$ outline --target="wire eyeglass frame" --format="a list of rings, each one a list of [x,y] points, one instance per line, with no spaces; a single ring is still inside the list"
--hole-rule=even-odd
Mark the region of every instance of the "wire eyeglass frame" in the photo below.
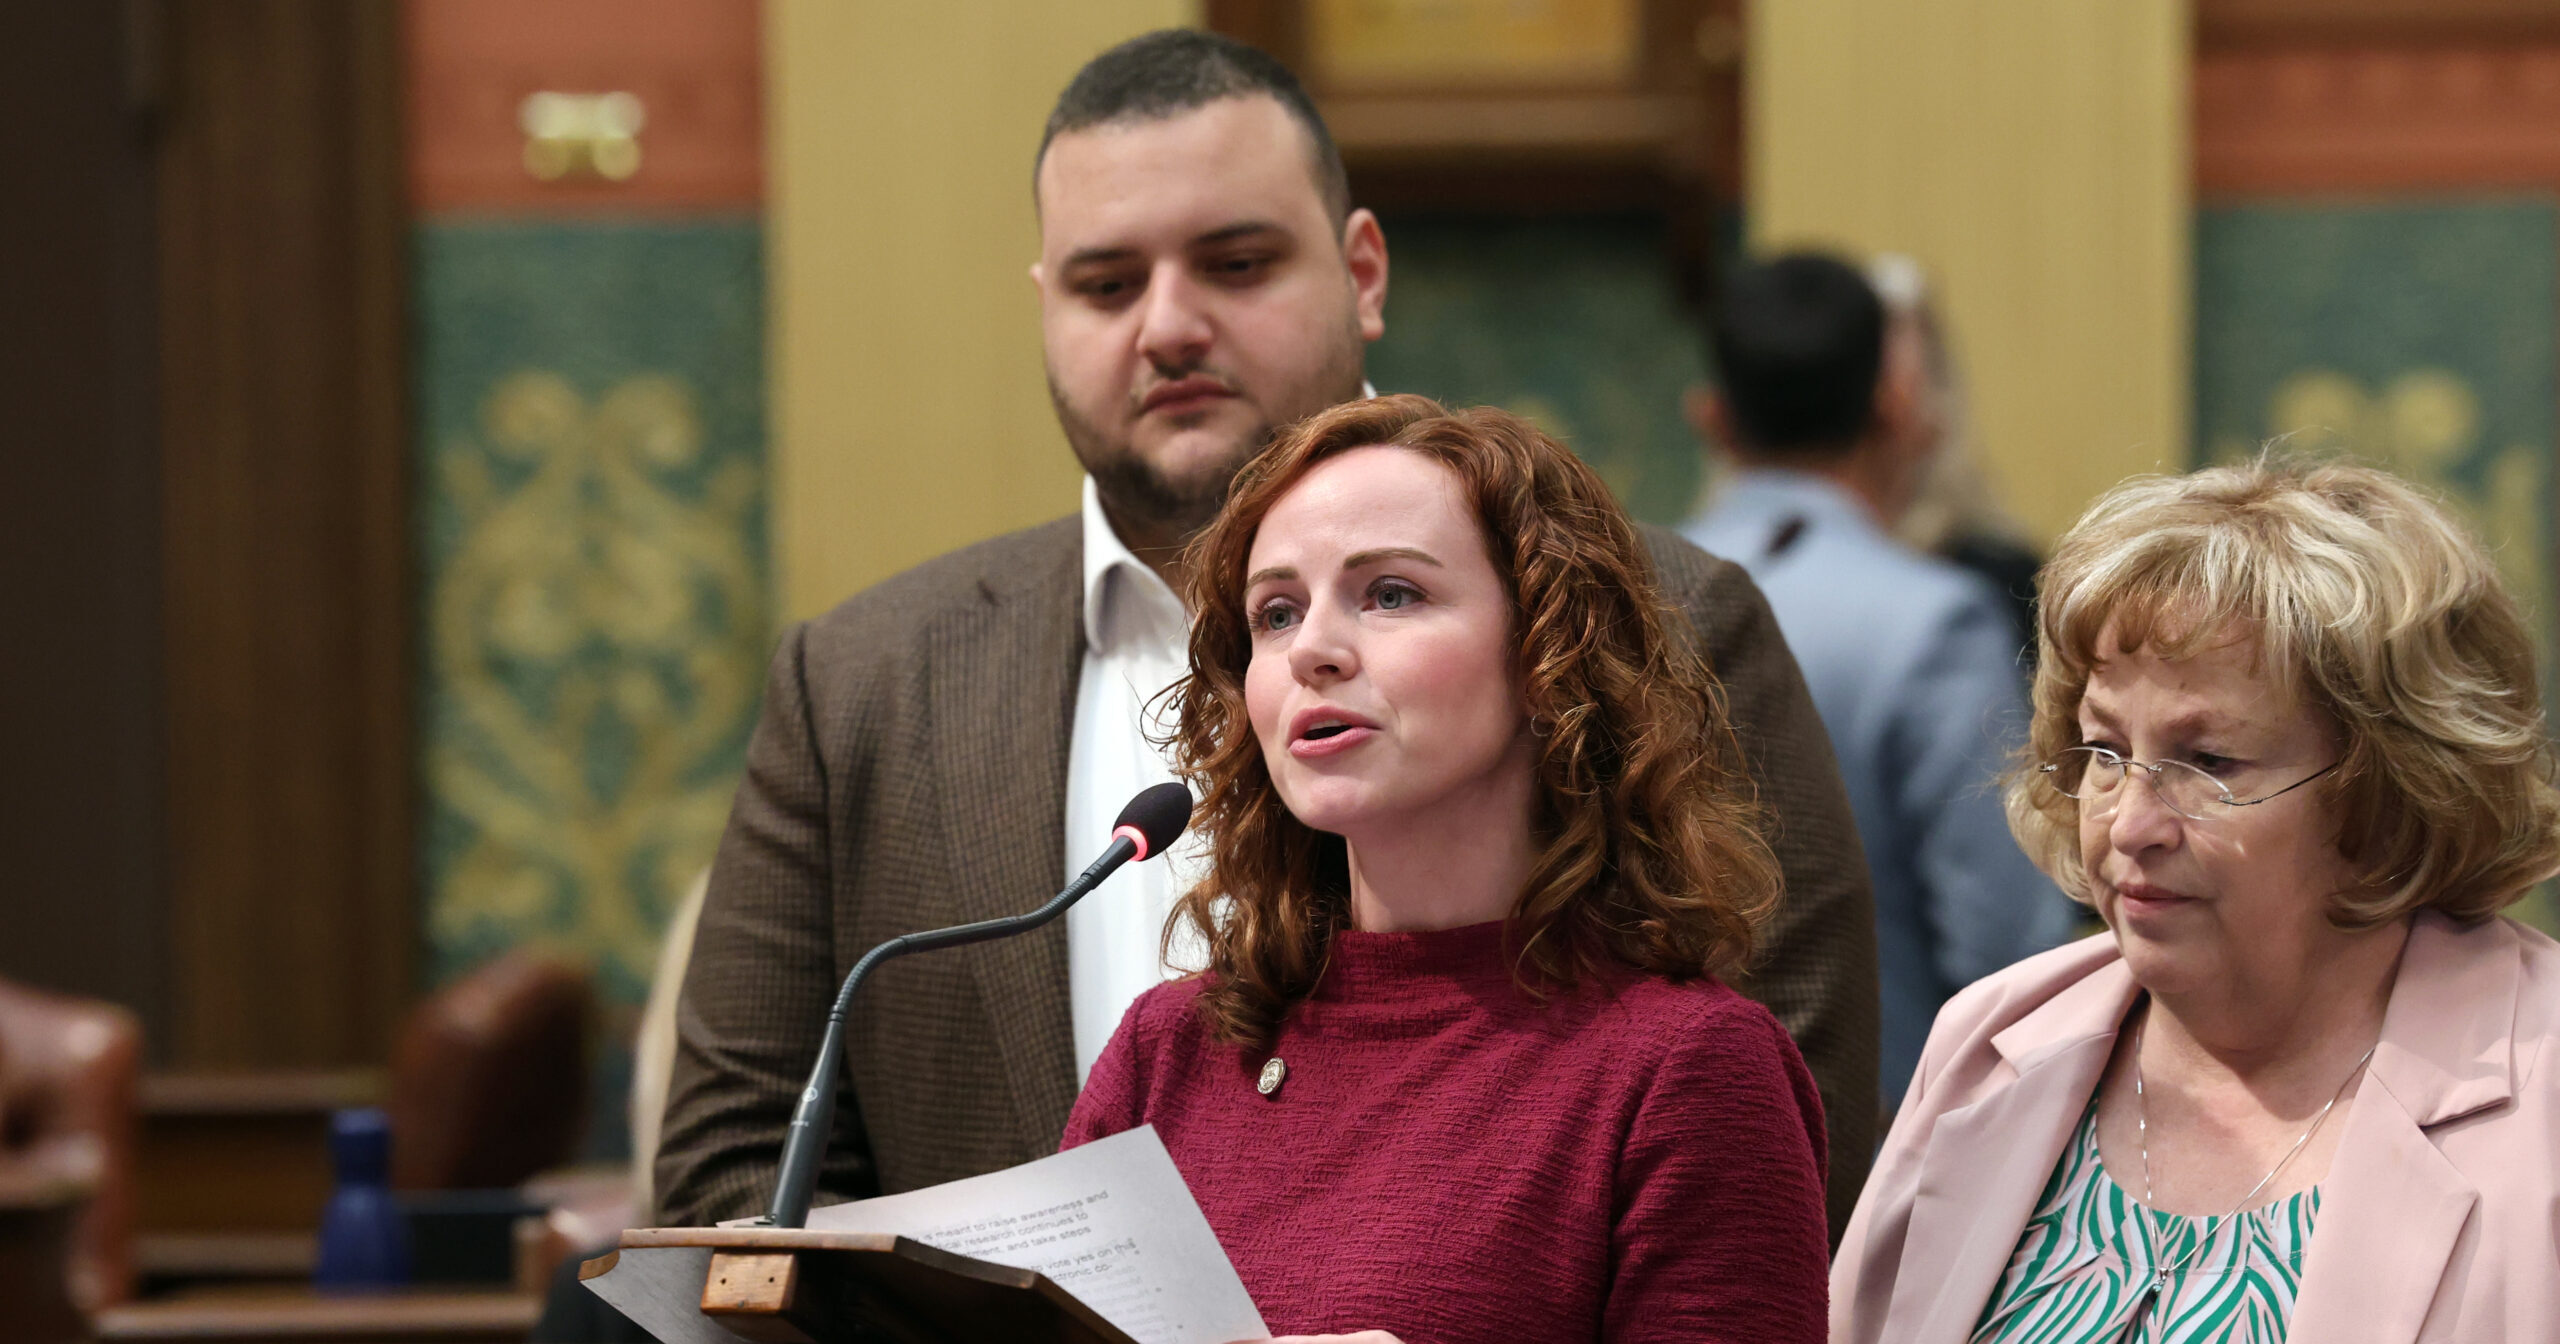
[[[2191,775],[2212,787],[2216,795],[2213,802],[2225,809],[2255,806],[2285,795],[2338,769],[2344,761],[2337,761],[2281,789],[2254,799],[2239,799],[2222,780],[2199,767],[2176,761],[2141,762],[2099,746],[2079,746],[2066,749],[2061,758],[2038,765],[2037,772],[2044,783],[2062,796],[2082,803],[2094,798],[2108,801],[2111,806],[2133,767],[2150,772],[2155,799],[2180,816],[2199,821],[2215,820],[2217,813],[2192,811],[2173,800],[2172,794],[2181,790],[2175,781]],[[2061,777],[2070,756],[2077,754],[2088,758],[2080,776],[2085,782],[2093,771],[2115,770],[2116,783],[2110,787],[2092,789],[2084,783],[2077,793],[2062,786]]]

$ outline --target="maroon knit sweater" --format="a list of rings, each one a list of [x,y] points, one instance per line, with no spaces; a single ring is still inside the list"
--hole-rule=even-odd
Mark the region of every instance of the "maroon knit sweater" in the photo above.
[[[1247,1053],[1213,1041],[1197,1010],[1198,979],[1163,985],[1137,1000],[1095,1066],[1066,1128],[1066,1148],[1152,1122],[1274,1333],[1390,1331],[1409,1344],[1547,1341],[1823,1341],[1826,1332],[1825,1133],[1816,1087],[1788,1036],[1764,1009],[1714,981],[1673,982],[1631,974],[1538,1004],[1516,989],[1502,953],[1503,925],[1492,923],[1435,933],[1337,935],[1329,971],[1314,995],[1290,1013],[1274,1049]],[[1268,1097],[1255,1084],[1275,1054],[1286,1077]]]

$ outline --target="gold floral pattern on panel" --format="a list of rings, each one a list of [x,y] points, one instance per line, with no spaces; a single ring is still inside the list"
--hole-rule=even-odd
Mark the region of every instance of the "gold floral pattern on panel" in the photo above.
[[[483,400],[476,438],[437,455],[458,531],[429,591],[426,636],[433,720],[426,757],[428,793],[462,831],[429,902],[438,945],[540,943],[584,960],[627,991],[645,984],[667,908],[710,857],[729,807],[737,756],[756,697],[766,638],[765,592],[752,548],[762,481],[752,458],[708,459],[695,395],[682,379],[652,373],[623,378],[592,403],[559,374],[529,369],[503,378]]]
[[[2479,399],[2467,379],[2443,368],[2417,367],[2399,372],[2378,390],[2348,375],[2315,366],[2282,379],[2266,401],[2268,438],[2311,451],[2341,451],[2439,492],[2490,547],[2504,577],[2534,625],[2543,648],[2551,649],[2554,626],[2550,579],[2545,562],[2548,485],[2545,453],[2528,443],[2487,446],[2481,440]],[[2230,439],[2214,445],[2217,460],[2238,460],[2256,449],[2256,444]]]

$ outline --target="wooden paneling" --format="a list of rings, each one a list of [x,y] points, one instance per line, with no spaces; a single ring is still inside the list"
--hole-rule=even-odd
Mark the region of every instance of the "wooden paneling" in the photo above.
[[[379,1104],[386,1084],[379,1070],[149,1075],[141,1087],[135,1260],[145,1277],[206,1278],[291,1278],[309,1275],[315,1260],[317,1225],[334,1182],[329,1145],[332,1112],[342,1107]]]
[[[805,619],[901,569],[966,543],[1075,511],[1079,474],[1045,390],[1036,292],[1024,270],[1039,254],[1031,191],[1031,163],[1048,110],[1076,70],[1111,44],[1158,27],[1198,21],[1197,0],[974,0],[904,5],[778,0],[766,6],[772,190],[767,213],[773,543],[785,619]]]
[[[66,1290],[73,1227],[82,1193],[78,1187],[11,1174],[0,1174],[0,1301],[8,1307],[8,1339],[68,1343],[88,1338],[81,1312]]]
[[[2560,189],[2560,0],[2199,0],[2193,118],[2198,191],[2207,196]]]
[[[391,1294],[328,1294],[301,1285],[250,1290],[208,1289],[108,1309],[93,1322],[97,1339],[115,1344],[191,1344],[215,1339],[231,1344],[510,1344],[525,1338],[540,1317],[542,1296],[521,1290],[414,1290]]]
[[[0,842],[8,889],[0,898],[0,976],[127,1004],[154,1034],[168,1022],[162,931],[162,813],[157,663],[159,614],[152,204],[148,84],[132,7],[102,4],[0,5],[0,164],[7,164],[8,207],[0,209],[0,443],[0,730],[8,765],[0,774]]]
[[[1634,48],[1619,71],[1563,76],[1540,70],[1534,54],[1513,74],[1491,53],[1456,57],[1446,74],[1411,69],[1403,80],[1330,81],[1313,43],[1318,18],[1307,0],[1207,0],[1204,26],[1267,50],[1300,74],[1319,104],[1348,169],[1354,201],[1388,216],[1461,213],[1497,218],[1635,212],[1662,219],[1666,266],[1683,303],[1697,303],[1709,288],[1724,217],[1740,196],[1742,179],[1741,77],[1744,33],[1741,0],[1632,0],[1622,17],[1634,29]],[[1425,38],[1434,24],[1456,22],[1454,10],[1410,14]],[[1544,7],[1556,18],[1571,18],[1576,6],[1526,7],[1510,18]],[[1426,40],[1401,53],[1409,68],[1430,48]]]
[[[1299,72],[1321,105],[1362,201],[1397,208],[1456,208],[1508,213],[1545,213],[1571,207],[1615,209],[1670,193],[1729,203],[1741,187],[1739,118],[1742,28],[1739,0],[1639,0],[1629,14],[1638,41],[1622,74],[1561,79],[1530,71],[1508,79],[1489,61],[1466,63],[1466,74],[1331,85],[1310,45],[1312,18],[1306,0],[1208,0],[1205,26],[1267,50]]]
[[[410,195],[419,212],[617,212],[679,208],[754,210],[762,200],[761,5],[750,0],[414,0],[403,7],[409,57]],[[519,111],[525,97],[538,91],[590,94],[629,92],[643,105],[640,169],[625,182],[580,175],[540,181],[527,170]]]
[[[1751,240],[1762,249],[1810,243],[1913,255],[1932,275],[1966,375],[1972,418],[1994,488],[2039,540],[2059,535],[2098,492],[2136,471],[2181,468],[2187,461],[2189,390],[2191,10],[2184,0],[2055,5],[2045,0],[1790,0],[1753,9],[1747,111]]]
[[[242,0],[166,5],[167,94],[159,193],[170,938],[176,1019],[167,1058],[190,1067],[331,1065],[380,1060],[411,989],[416,926],[412,850],[403,312],[403,217],[398,136],[397,17],[387,0]]]
[[[2436,189],[2466,191],[2507,187],[2560,189],[2560,25],[2535,37],[2447,40],[2441,35],[2393,42],[2256,41],[2204,46],[2198,54],[2194,113],[2198,188],[2207,195]]]

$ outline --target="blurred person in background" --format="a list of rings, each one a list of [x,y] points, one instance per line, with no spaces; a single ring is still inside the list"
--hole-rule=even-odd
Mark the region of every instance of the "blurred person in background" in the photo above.
[[[2034,593],[2042,558],[2021,525],[2000,506],[1976,453],[1968,395],[1953,344],[1938,313],[1926,272],[1908,255],[1887,252],[1870,259],[1865,273],[1886,309],[1891,339],[1912,339],[1918,344],[1924,391],[1936,436],[1910,503],[1890,531],[1907,546],[1944,559],[1987,580],[2003,600],[2021,653],[2017,665],[2022,683],[2031,675],[2035,642]]]
[[[1388,254],[1376,218],[1351,206],[1340,156],[1299,82],[1267,55],[1210,33],[1165,30],[1135,39],[1092,60],[1058,99],[1034,166],[1041,250],[1036,266],[1047,371],[1061,427],[1087,473],[1080,514],[950,553],[879,585],[782,635],[730,822],[719,849],[677,1017],[678,1049],[657,1163],[660,1222],[702,1224],[762,1211],[771,1195],[781,1141],[841,977],[860,953],[891,935],[1029,909],[1087,860],[1123,800],[1171,771],[1146,741],[1146,701],[1182,674],[1189,615],[1175,596],[1180,548],[1216,515],[1236,472],[1289,423],[1364,394],[1365,346],[1383,333]],[[1199,861],[1177,848],[1175,869],[1133,867],[1039,935],[890,965],[854,1010],[835,1134],[818,1185],[825,1201],[906,1190],[1013,1165],[1053,1151],[1082,1077],[1132,1000],[1168,976],[1159,932]],[[1642,533],[1657,573],[1722,682],[1757,798],[1775,816],[1785,896],[1762,931],[1762,956],[1736,984],[1768,1005],[1803,1050],[1829,1113],[1831,1228],[1843,1226],[1873,1146],[1874,928],[1855,832],[1811,697],[1749,576],[1660,530]]]
[[[1743,564],[1762,587],[1807,678],[1848,786],[1874,890],[1881,1001],[1880,1095],[1898,1097],[1909,1080],[1932,1018],[1956,989],[2069,937],[2073,909],[2012,841],[1995,786],[2004,762],[2023,735],[2027,711],[2012,625],[1998,594],[1978,576],[1897,542],[1889,531],[1909,507],[1939,439],[1922,344],[1911,325],[1896,325],[1861,272],[1834,257],[1803,253],[1749,266],[1732,276],[1712,307],[1707,334],[1722,386],[1691,403],[1701,433],[1729,454],[1731,471],[1709,507],[1683,529],[1699,546]]]
[[[2560,1068],[2560,945],[2497,914],[2560,865],[2560,801],[2529,629],[2485,551],[2442,506],[2391,476],[2358,466],[2267,460],[2116,486],[2063,537],[2045,574],[2031,759],[2011,776],[2006,798],[2020,841],[2108,930],[1973,985],[1943,1010],[1832,1272],[1832,1338],[1837,1344],[2127,1340],[2138,1344],[2560,1339]]]

